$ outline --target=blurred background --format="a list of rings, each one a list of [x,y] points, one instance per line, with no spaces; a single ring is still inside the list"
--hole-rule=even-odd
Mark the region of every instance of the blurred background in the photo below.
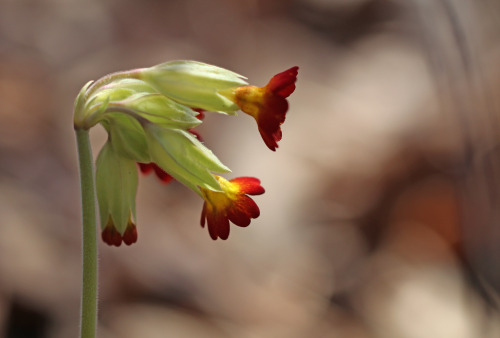
[[[500,288],[500,153],[498,146],[500,101],[499,2],[492,0],[283,0],[145,1],[0,0],[0,337],[78,337],[80,282],[80,195],[72,117],[73,101],[83,84],[113,71],[149,66],[169,60],[191,59],[215,64],[248,76],[252,84],[265,85],[271,76],[297,64],[300,68],[296,92],[290,98],[290,108],[278,151],[270,152],[261,140],[253,119],[243,114],[233,118],[209,113],[199,130],[206,143],[237,176],[259,176],[267,193],[255,197],[262,214],[247,228],[232,227],[228,241],[212,241],[199,224],[202,202],[196,195],[176,182],[164,186],[153,176],[141,177],[137,202],[139,241],[130,247],[109,247],[100,241],[100,291],[99,338],[181,337],[295,338],[308,337],[377,338],[471,338],[500,336],[497,292]],[[97,127],[92,133],[95,155],[105,140],[105,133]]]

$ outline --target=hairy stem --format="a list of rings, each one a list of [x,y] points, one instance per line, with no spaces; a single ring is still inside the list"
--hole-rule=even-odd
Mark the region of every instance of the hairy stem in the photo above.
[[[84,129],[77,129],[76,133],[79,163],[81,187],[82,211],[82,286],[80,322],[81,328],[81,338],[94,338],[96,335],[97,311],[97,239],[94,176],[92,152],[89,137],[89,131]]]

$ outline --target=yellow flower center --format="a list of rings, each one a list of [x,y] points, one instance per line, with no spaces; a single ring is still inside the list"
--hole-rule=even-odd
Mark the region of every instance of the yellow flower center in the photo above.
[[[259,112],[263,105],[264,97],[266,93],[266,87],[246,86],[242,86],[244,87],[239,87],[234,90],[234,96],[235,102],[240,108],[244,112],[256,118]]]
[[[215,175],[215,177],[220,185],[223,192],[218,192],[207,189],[202,189],[202,193],[205,198],[209,203],[210,207],[215,207],[218,209],[224,209],[231,205],[232,201],[237,199],[237,197],[240,192],[240,190],[237,184],[234,184],[223,178],[219,176]]]

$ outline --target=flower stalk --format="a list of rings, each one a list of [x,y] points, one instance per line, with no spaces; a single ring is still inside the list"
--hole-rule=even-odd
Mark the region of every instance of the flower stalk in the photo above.
[[[89,131],[84,129],[75,129],[76,135],[79,163],[80,182],[81,186],[82,234],[82,275],[81,314],[80,330],[81,328],[80,338],[93,338],[96,334],[97,310],[97,232],[94,179],[92,153],[89,137]]]

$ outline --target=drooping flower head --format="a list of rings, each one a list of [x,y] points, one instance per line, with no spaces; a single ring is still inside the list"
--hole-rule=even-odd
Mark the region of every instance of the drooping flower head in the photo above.
[[[278,146],[278,142],[282,137],[281,125],[285,120],[286,114],[288,110],[288,103],[286,98],[294,92],[298,71],[298,67],[293,67],[272,77],[268,84],[263,87],[250,86],[252,85],[238,87],[229,92],[223,92],[238,105],[243,112],[255,118],[260,133],[264,141],[268,148],[274,151]]]
[[[99,206],[103,241],[110,245],[119,246],[123,243],[129,245],[137,241],[135,206],[139,170],[144,173],[154,172],[163,182],[175,180],[185,185],[204,199],[201,224],[207,223],[210,237],[225,239],[229,236],[229,221],[241,227],[249,226],[250,220],[259,216],[259,208],[248,195],[258,195],[264,192],[259,180],[251,177],[241,177],[228,181],[217,174],[231,172],[202,142],[201,138],[194,128],[201,124],[206,110],[234,116],[238,109],[254,117],[266,145],[272,150],[278,147],[277,143],[281,138],[281,125],[284,121],[288,106],[287,97],[294,91],[298,67],[294,67],[273,77],[265,87],[250,86],[243,76],[222,68],[194,61],[172,61],[152,67],[111,74],[95,82],[90,82],[83,87],[75,102],[74,129],[89,129],[97,124],[103,125],[108,134],[108,140],[99,153],[96,165],[97,198]]]
[[[224,240],[228,238],[230,229],[229,224],[230,221],[236,225],[244,228],[250,224],[251,219],[256,218],[260,215],[260,211],[257,205],[248,195],[259,195],[265,192],[264,188],[260,185],[260,181],[256,178],[250,177],[241,177],[233,179],[229,181],[219,176],[215,176],[221,186],[222,192],[205,189],[201,189],[203,197],[205,201],[203,207],[201,219],[202,228],[207,223],[209,233],[212,239],[220,238]]]

